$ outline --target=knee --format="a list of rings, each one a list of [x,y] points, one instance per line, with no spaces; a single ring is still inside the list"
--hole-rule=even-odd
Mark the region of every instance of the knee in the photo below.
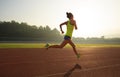
[[[59,47],[61,50],[64,46],[63,45],[59,45]]]
[[[75,48],[77,46],[73,45],[72,47]]]

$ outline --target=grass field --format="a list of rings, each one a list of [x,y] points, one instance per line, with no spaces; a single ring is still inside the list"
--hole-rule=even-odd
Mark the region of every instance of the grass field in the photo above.
[[[45,44],[46,43],[0,43],[0,48],[44,48]],[[120,44],[76,44],[76,47],[120,47]],[[69,45],[65,46],[65,47],[69,48],[71,46]],[[54,44],[49,44],[52,45]]]

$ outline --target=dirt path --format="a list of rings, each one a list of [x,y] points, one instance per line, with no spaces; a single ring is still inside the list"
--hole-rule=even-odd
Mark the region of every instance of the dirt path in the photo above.
[[[35,49],[37,48],[32,49],[28,48],[30,49],[25,48],[23,49],[0,49],[0,77],[120,77],[120,48],[96,48],[92,47],[90,48],[79,48],[78,50],[81,54],[81,58],[78,60],[72,50],[73,49],[64,48],[66,49],[48,49],[50,50],[42,49]]]

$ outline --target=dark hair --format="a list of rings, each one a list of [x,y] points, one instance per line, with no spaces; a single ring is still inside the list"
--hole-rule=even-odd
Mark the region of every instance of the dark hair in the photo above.
[[[73,14],[69,12],[70,13],[66,12],[67,18],[71,19],[69,18],[73,17]]]

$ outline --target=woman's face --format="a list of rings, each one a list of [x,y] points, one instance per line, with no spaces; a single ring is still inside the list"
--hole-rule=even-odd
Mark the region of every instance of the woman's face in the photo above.
[[[73,19],[75,17],[72,16],[68,19]]]

